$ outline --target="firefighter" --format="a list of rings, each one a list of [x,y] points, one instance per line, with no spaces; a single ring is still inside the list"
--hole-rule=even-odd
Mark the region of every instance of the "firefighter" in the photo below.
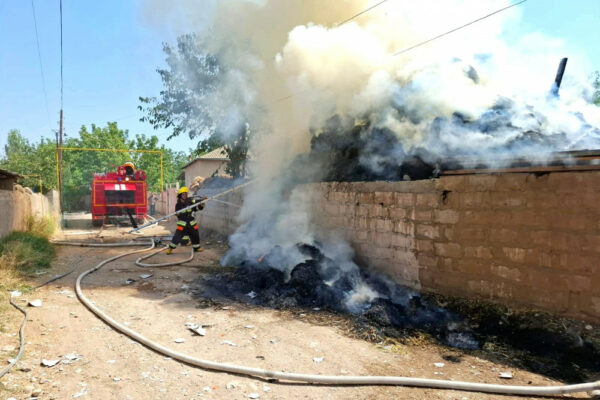
[[[191,240],[194,251],[199,252],[203,250],[200,246],[199,241],[199,236],[197,223],[194,219],[194,212],[204,209],[204,204],[198,204],[198,205],[182,212],[177,214],[178,220],[176,229],[166,254],[171,254],[173,250],[181,241],[184,236],[189,236]],[[183,187],[177,191],[177,201],[175,209],[176,212],[182,209],[192,205],[198,202],[194,199],[188,198],[188,187]]]

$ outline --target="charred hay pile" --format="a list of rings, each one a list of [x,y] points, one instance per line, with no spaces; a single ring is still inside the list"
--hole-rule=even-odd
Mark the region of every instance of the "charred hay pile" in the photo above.
[[[438,117],[426,127],[416,146],[413,139],[403,138],[388,128],[376,126],[369,121],[349,126],[336,116],[330,118],[321,130],[313,132],[310,153],[297,159],[294,168],[308,168],[317,164],[325,172],[321,174],[321,181],[370,181],[383,180],[392,181],[428,179],[437,177],[447,170],[475,168],[526,166],[569,163],[568,157],[556,151],[572,149],[584,144],[569,139],[563,132],[546,131],[546,118],[532,107],[524,109],[517,108],[510,99],[501,99],[491,108],[474,120],[456,111],[450,118]],[[582,142],[585,138],[585,146],[590,146],[590,138],[595,140],[593,148],[600,148],[600,129],[590,126],[580,114],[573,114],[574,118],[578,119],[581,125],[576,135]],[[411,124],[420,124],[418,120],[413,121],[407,116]],[[536,160],[540,153],[545,155]]]
[[[429,302],[423,301],[419,294],[392,282],[384,276],[357,269],[340,275],[340,266],[321,252],[318,245],[298,244],[298,249],[305,256],[306,260],[298,264],[287,275],[272,263],[280,257],[281,248],[276,247],[268,254],[258,260],[246,260],[232,273],[225,273],[203,278],[198,284],[196,294],[213,299],[228,299],[248,304],[279,309],[319,309],[354,315],[357,326],[365,330],[375,328],[381,336],[402,337],[408,332],[420,331],[428,333],[442,342],[457,348],[473,349],[478,347],[478,343],[468,333],[469,329],[457,316]],[[373,301],[359,301],[360,307],[348,307],[351,296],[360,296],[357,289],[357,282],[368,286],[379,294]]]

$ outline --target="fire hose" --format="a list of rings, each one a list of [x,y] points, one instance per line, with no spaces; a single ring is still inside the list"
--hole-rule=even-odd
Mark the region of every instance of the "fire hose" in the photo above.
[[[19,350],[17,354],[9,363],[9,365],[0,371],[0,378],[10,371],[15,364],[19,361],[23,353],[25,346],[25,328],[28,317],[27,311],[18,305],[13,301],[13,297],[16,297],[15,291],[10,291],[9,303],[24,315],[24,317],[19,329]],[[41,284],[34,287],[35,290],[50,283],[69,275],[70,274],[75,271],[76,267],[68,272],[57,276]]]
[[[250,181],[245,183],[224,191],[215,195],[204,199],[198,202],[174,212],[144,224],[129,231],[128,233],[134,233],[141,230],[156,224],[159,222],[177,214],[182,213],[188,210],[196,207],[209,201],[214,200],[225,195],[249,185],[255,181]],[[230,202],[226,204],[231,204]]]
[[[348,385],[392,385],[468,391],[503,394],[534,396],[545,396],[581,392],[589,392],[600,390],[600,381],[572,385],[552,386],[524,386],[489,384],[407,377],[387,376],[343,376],[306,374],[281,372],[224,363],[220,363],[193,357],[173,350],[149,339],[120,323],[106,314],[86,297],[81,288],[81,283],[84,277],[98,270],[105,265],[113,261],[126,256],[153,250],[156,244],[153,240],[147,248],[123,253],[109,258],[78,276],[75,286],[75,290],[79,299],[87,308],[111,327],[134,340],[159,353],[185,363],[206,369],[263,378],[278,380],[302,382],[313,384]],[[145,266],[150,265],[139,262],[161,252],[164,248],[149,255],[137,259],[135,264]],[[166,266],[180,264],[184,262],[179,261],[171,263],[156,264],[155,266]],[[60,244],[69,244],[64,241]]]

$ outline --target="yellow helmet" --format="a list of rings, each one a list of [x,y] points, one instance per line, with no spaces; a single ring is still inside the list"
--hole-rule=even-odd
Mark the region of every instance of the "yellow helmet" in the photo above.
[[[133,163],[131,162],[125,162],[127,163],[123,164],[123,167],[127,167],[128,166],[132,168],[134,171],[135,169],[135,167]]]
[[[183,193],[188,193],[188,188],[184,186],[185,187],[181,187],[177,192],[177,195],[179,195]]]

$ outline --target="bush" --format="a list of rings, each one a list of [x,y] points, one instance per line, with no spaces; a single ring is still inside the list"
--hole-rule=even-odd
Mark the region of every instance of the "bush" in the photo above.
[[[27,232],[13,232],[0,241],[0,268],[8,268],[19,272],[23,275],[33,275],[37,270],[49,268],[52,260],[55,255],[55,249],[49,242],[45,236],[39,234]]]
[[[26,230],[31,233],[42,237],[49,238],[53,234],[56,229],[56,222],[53,218],[49,216],[45,216],[41,218],[31,216],[26,219]]]

